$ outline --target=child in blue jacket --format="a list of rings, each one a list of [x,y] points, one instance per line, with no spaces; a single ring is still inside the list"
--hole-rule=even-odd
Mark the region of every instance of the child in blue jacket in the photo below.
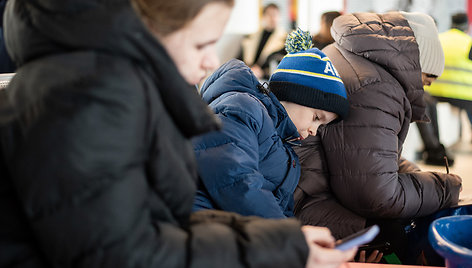
[[[319,49],[311,48],[311,38],[308,33],[297,29],[288,36],[286,44],[287,55],[283,58],[270,80],[267,88],[260,84],[249,68],[242,61],[232,60],[223,65],[206,80],[201,91],[202,98],[206,101],[223,123],[222,130],[198,137],[193,140],[201,179],[194,205],[194,211],[205,209],[214,209],[237,212],[243,215],[253,215],[269,218],[283,218],[293,216],[293,193],[299,180],[300,170],[298,159],[291,146],[300,144],[300,140],[316,133],[319,126],[347,117],[349,107],[344,85],[330,60]]]

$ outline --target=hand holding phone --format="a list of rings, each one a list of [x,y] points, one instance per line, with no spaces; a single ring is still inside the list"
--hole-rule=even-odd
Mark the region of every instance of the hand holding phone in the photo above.
[[[337,242],[335,248],[342,251],[351,249],[351,248],[362,245],[368,243],[373,240],[380,230],[378,225],[374,225],[367,228],[346,237],[342,239]]]
[[[343,251],[335,250],[334,247],[335,241],[330,232],[328,228],[324,227],[309,226],[304,226],[300,227],[305,237],[309,250],[309,255],[306,264],[306,268],[333,267],[340,267],[344,263],[352,259],[356,253],[355,249]]]
[[[358,250],[360,251],[364,250],[365,251],[370,252],[374,250],[377,250],[383,252],[388,251],[390,247],[390,243],[388,242],[382,242],[384,243],[374,244],[369,244],[360,246]]]
[[[358,251],[355,258],[356,262],[375,263],[379,263],[383,256],[383,255],[387,255],[390,250],[390,243],[388,242],[380,242],[382,243],[362,245],[358,247]]]

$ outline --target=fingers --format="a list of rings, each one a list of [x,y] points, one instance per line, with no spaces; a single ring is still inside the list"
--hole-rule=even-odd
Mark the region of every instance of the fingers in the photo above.
[[[317,267],[329,268],[332,267],[339,267],[343,263],[347,262],[353,258],[358,248],[354,248],[346,251],[342,251],[330,248],[325,248],[320,246],[316,244],[312,244],[310,247],[310,253],[307,264],[306,268]]]
[[[335,240],[332,236],[328,228],[323,227],[307,226],[302,226],[301,230],[304,234],[310,251],[307,262],[306,267],[309,268],[315,267],[320,268],[332,268],[339,267],[343,263],[347,262],[353,258],[357,250],[357,248],[345,251],[341,251],[334,248]]]
[[[363,250],[361,252],[360,250],[358,262],[360,262],[364,263],[366,260],[366,252],[367,251]]]
[[[381,260],[383,256],[383,254],[384,253],[380,252],[379,253],[377,256],[374,261],[371,262],[373,263],[379,263]]]
[[[383,256],[383,253],[378,250],[374,250],[369,256],[366,260],[366,251],[364,251],[364,250],[359,252],[359,257],[358,262],[367,263],[379,263]]]
[[[322,227],[309,226],[305,225],[307,226],[302,226],[301,229],[305,236],[305,238],[308,244],[313,243],[315,243],[321,246],[329,248],[333,248],[335,243],[335,241],[330,232],[328,228]]]
[[[376,259],[379,253],[379,251],[378,250],[374,250],[369,256],[367,259],[367,262],[370,263],[374,262]]]
[[[349,257],[349,258],[344,261],[347,261],[355,257],[356,253],[357,253],[358,247],[356,247],[352,249],[347,251],[344,251],[344,254]]]

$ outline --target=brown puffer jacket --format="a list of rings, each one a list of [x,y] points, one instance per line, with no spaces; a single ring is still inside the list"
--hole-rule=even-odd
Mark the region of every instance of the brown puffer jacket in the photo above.
[[[457,204],[462,179],[456,175],[431,172],[422,172],[412,163],[401,158],[401,150],[411,122],[425,120],[422,83],[418,47],[413,33],[408,23],[400,13],[393,12],[385,14],[361,13],[344,15],[337,18],[332,27],[332,34],[336,42],[323,50],[335,65],[346,87],[350,104],[350,116],[339,123],[322,128],[319,133],[320,137],[305,140],[303,147],[298,149],[302,168],[302,174],[299,185],[295,193],[295,215],[307,224],[328,226],[337,238],[362,228],[365,224],[365,218],[409,218],[430,214],[442,208]]]

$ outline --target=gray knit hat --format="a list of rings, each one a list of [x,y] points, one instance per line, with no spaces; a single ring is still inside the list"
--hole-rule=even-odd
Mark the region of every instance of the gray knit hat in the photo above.
[[[414,34],[419,47],[421,72],[439,76],[443,73],[445,63],[444,54],[438,35],[438,32],[434,21],[431,16],[423,13],[413,12],[400,12],[408,22]]]

